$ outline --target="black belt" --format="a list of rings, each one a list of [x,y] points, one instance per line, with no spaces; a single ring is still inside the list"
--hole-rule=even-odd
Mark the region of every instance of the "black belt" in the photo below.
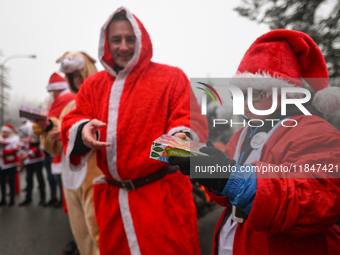
[[[144,177],[135,179],[133,180],[128,180],[118,181],[106,178],[106,181],[110,184],[117,187],[124,189],[128,191],[134,190],[147,184],[151,183],[160,179],[167,175],[178,171],[178,167],[176,166],[168,166],[159,170]]]

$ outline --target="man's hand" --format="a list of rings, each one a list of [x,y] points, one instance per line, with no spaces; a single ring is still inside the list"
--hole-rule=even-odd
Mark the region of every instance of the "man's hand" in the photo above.
[[[82,138],[83,142],[88,148],[96,150],[107,147],[111,145],[110,143],[97,141],[97,137],[96,133],[99,129],[99,128],[107,126],[105,125],[107,124],[96,119],[93,119],[84,126],[82,130]]]
[[[50,124],[50,123],[48,119],[43,120],[41,119],[35,119],[34,122],[38,124],[41,128],[41,129],[45,130]]]
[[[61,129],[57,127],[55,127],[50,131],[49,136],[50,138],[54,140],[61,140],[60,135]]]

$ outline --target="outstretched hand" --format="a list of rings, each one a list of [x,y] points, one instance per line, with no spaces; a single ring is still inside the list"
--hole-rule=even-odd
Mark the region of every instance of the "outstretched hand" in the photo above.
[[[54,140],[61,140],[60,135],[61,131],[60,127],[55,127],[50,131],[49,136],[50,138]]]
[[[47,119],[35,119],[34,122],[38,124],[42,130],[45,130],[50,124],[49,120]]]
[[[84,126],[82,130],[82,138],[83,142],[88,148],[96,150],[107,147],[111,145],[110,143],[97,141],[97,134],[96,134],[99,129],[99,128],[107,126],[105,125],[107,124],[103,122],[96,119],[93,119]]]

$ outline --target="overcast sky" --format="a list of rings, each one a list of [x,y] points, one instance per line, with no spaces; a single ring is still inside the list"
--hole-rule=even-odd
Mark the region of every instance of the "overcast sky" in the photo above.
[[[207,77],[216,78],[229,77],[234,74],[243,55],[250,45],[256,38],[269,30],[267,26],[258,24],[240,16],[233,10],[242,0],[214,1],[181,0],[163,1],[146,1],[134,0],[130,1],[82,0],[45,0],[15,1],[0,0],[0,53],[0,64],[9,56],[20,54],[37,54],[37,59],[16,58],[9,61],[5,64],[9,69],[9,80],[11,87],[11,100],[18,100],[25,98],[30,100],[43,101],[48,95],[45,88],[52,73],[59,70],[59,65],[54,61],[66,51],[84,50],[98,60],[97,51],[100,29],[111,13],[121,6],[129,8],[141,21],[149,33],[153,44],[153,61],[180,67],[190,77]],[[96,65],[99,70],[104,69],[98,61]]]

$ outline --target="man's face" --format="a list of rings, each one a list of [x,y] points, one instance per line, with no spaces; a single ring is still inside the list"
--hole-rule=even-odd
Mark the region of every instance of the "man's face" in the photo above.
[[[2,137],[4,138],[8,138],[10,135],[10,133],[6,131],[2,131]]]
[[[63,90],[55,90],[51,91],[52,94],[54,99],[55,99],[60,95]]]
[[[80,90],[80,87],[84,80],[80,72],[79,71],[75,71],[74,73],[73,71],[73,80],[74,84],[78,90],[79,88]]]
[[[271,94],[268,98],[265,93],[254,89],[253,94],[253,105],[255,109],[260,110],[267,110],[271,108],[273,103],[272,95]],[[249,119],[258,119],[263,120],[267,119],[270,115],[257,115],[251,112],[248,107],[248,99],[246,96],[244,102],[244,106],[245,116]],[[276,110],[280,107],[281,103],[280,96],[278,99]],[[244,95],[245,94],[247,92],[243,91]]]
[[[111,54],[115,63],[120,67],[125,68],[127,64],[132,58],[134,54],[135,48],[136,37],[133,31],[133,28],[128,20],[114,20],[110,25],[108,29],[108,41]]]

